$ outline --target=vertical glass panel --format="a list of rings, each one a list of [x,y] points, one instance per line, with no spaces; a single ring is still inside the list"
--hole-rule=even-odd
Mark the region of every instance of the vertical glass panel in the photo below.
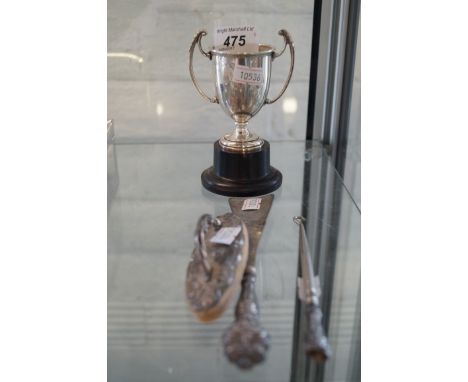
[[[312,156],[310,162],[306,162],[305,181],[310,186],[306,192],[305,209],[308,218],[307,229],[311,254],[314,262],[315,271],[319,274],[321,287],[321,306],[323,314],[323,325],[328,337],[333,353],[332,357],[324,364],[317,364],[305,357],[302,343],[306,327],[303,319],[304,307],[301,302],[296,312],[296,332],[291,380],[306,380],[312,382],[337,381],[356,382],[360,380],[360,218],[360,212],[354,200],[345,187],[342,180],[327,157]]]
[[[349,122],[346,155],[346,162],[344,176],[344,181],[348,189],[351,193],[357,204],[360,208],[361,202],[361,53],[360,24],[357,41],[353,85],[351,100],[351,106]]]

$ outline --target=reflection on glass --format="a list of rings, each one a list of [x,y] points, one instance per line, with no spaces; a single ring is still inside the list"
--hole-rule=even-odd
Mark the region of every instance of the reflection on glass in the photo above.
[[[297,112],[298,105],[297,100],[295,97],[286,97],[283,101],[282,109],[285,114],[293,114]]]
[[[135,54],[122,52],[110,52],[106,54],[108,58],[125,58],[136,61],[141,64],[142,62],[143,64],[144,60],[142,57]]]
[[[157,103],[156,108],[156,113],[159,117],[160,116],[163,114],[164,110],[164,108],[162,104],[161,103]]]

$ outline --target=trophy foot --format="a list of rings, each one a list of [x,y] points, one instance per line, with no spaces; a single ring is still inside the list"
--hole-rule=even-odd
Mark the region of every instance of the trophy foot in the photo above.
[[[267,177],[261,179],[249,181],[237,181],[220,177],[215,174],[214,167],[210,167],[203,172],[201,176],[203,186],[209,191],[220,195],[229,196],[238,196],[242,197],[263,195],[271,193],[279,188],[282,183],[282,175],[278,170],[273,167]]]
[[[243,122],[236,120],[236,128],[232,133],[224,135],[219,141],[220,145],[223,151],[241,152],[246,153],[244,152],[260,151],[263,145],[264,141],[256,133],[250,132],[247,128],[247,122],[250,116],[245,116],[239,115],[234,118],[239,118],[243,120]]]
[[[270,165],[269,144],[265,139],[260,151],[241,153],[227,151],[223,150],[218,141],[214,143],[214,165],[204,171],[201,176],[202,185],[209,191],[218,194],[226,196],[255,196],[268,194],[278,189],[282,183],[282,173]]]

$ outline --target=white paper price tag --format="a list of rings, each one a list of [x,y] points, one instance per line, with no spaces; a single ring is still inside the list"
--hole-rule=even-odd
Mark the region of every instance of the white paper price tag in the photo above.
[[[225,27],[216,27],[214,35],[214,45],[216,49],[225,50],[246,50],[248,47],[257,46],[257,38],[255,28],[255,26],[247,25],[241,25],[243,26]]]
[[[248,199],[244,200],[242,207],[242,210],[258,210],[260,207],[262,199],[260,198],[251,198],[253,199]]]
[[[211,243],[230,245],[234,240],[241,230],[241,226],[238,226],[234,227],[226,227],[219,229],[216,233],[210,240]]]
[[[255,85],[261,85],[263,82],[263,73],[261,68],[257,68],[240,65],[235,65],[233,75],[233,82]]]

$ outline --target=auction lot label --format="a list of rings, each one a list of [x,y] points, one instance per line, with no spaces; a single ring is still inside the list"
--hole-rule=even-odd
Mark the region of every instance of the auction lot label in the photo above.
[[[247,25],[249,26],[219,27],[215,28],[214,41],[214,45],[216,49],[223,50],[244,50],[248,47],[257,45],[257,41],[256,37],[255,26]]]

